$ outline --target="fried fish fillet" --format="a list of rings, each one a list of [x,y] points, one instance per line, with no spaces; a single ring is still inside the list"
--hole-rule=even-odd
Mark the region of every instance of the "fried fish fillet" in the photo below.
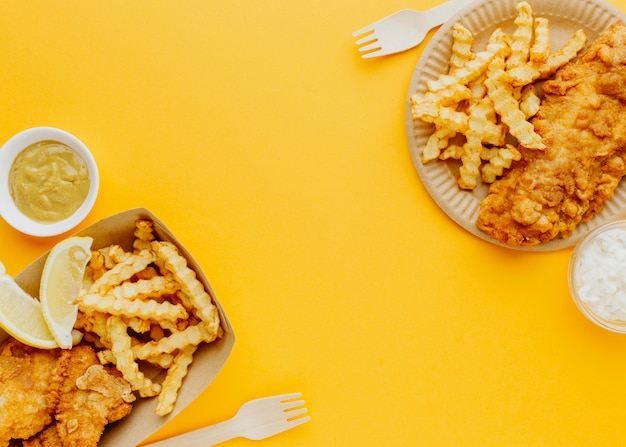
[[[568,237],[581,222],[586,222],[603,209],[605,201],[612,197],[621,179],[626,173],[626,26],[622,23],[616,23],[593,43],[578,59],[561,68],[552,80],[546,81],[541,88],[545,96],[533,124],[546,146],[545,150],[532,150],[520,146],[521,157],[504,176],[490,186],[487,197],[481,202],[477,226],[495,239],[510,246],[535,246],[558,237]]]
[[[8,446],[11,439],[24,439],[35,435],[52,422],[54,412],[59,400],[60,385],[61,381],[54,373],[61,353],[59,349],[51,350],[41,350],[24,345],[10,337],[0,348],[0,446]]]
[[[43,350],[29,347],[10,338],[0,349],[0,446],[8,446],[11,439],[24,439],[23,447],[96,447],[107,424],[118,420],[130,414],[135,397],[129,384],[114,367],[105,367],[100,364],[93,348],[88,345],[80,345],[70,349]]]
[[[105,369],[98,360],[95,352],[89,345],[82,345],[69,350],[64,350],[59,361],[63,374],[63,384],[60,390],[59,402],[55,411],[55,417],[57,433],[63,447],[96,447],[107,424],[121,419],[130,413],[132,408],[131,404],[135,399],[130,386],[115,369]]]

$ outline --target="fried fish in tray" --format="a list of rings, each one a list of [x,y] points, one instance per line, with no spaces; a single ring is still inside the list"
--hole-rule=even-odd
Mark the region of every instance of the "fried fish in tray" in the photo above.
[[[626,26],[622,23],[616,23],[593,43],[579,58],[560,69],[552,80],[546,81],[541,88],[545,96],[533,122],[536,132],[540,134],[546,147],[542,150],[519,148],[522,156],[503,177],[491,185],[487,196],[481,203],[477,226],[495,239],[510,246],[535,246],[558,237],[568,237],[579,223],[588,221],[603,209],[605,201],[612,197],[621,179],[626,173]]]
[[[42,430],[53,421],[54,411],[58,403],[61,381],[59,377],[54,374],[61,351],[57,350],[41,350],[24,345],[10,338],[0,349],[0,446],[6,446],[10,439],[24,439],[35,435]]]
[[[114,368],[108,368],[100,365],[92,346],[81,345],[65,350],[58,349],[44,350],[30,347],[10,338],[0,349],[0,446],[7,446],[12,439],[21,439],[25,447],[96,447],[107,424],[118,420],[129,414],[135,397],[129,385]]]

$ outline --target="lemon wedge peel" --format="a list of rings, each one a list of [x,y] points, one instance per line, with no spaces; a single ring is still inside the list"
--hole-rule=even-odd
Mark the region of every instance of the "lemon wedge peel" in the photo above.
[[[74,236],[57,243],[50,252],[45,262],[41,278],[39,298],[44,319],[48,328],[59,347],[67,349],[72,348],[74,342],[72,331],[77,317],[78,307],[74,302],[83,284],[83,279],[86,266],[91,257],[91,246],[93,241],[92,237],[84,237]]]
[[[57,348],[58,344],[53,335],[50,331],[44,318],[40,302],[31,296],[20,287],[11,276],[5,273],[0,274],[0,326],[9,334],[21,342],[34,347],[45,349],[50,349]]]

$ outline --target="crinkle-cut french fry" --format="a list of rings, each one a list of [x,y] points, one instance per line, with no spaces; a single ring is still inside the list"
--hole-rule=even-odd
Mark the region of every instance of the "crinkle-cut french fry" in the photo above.
[[[154,226],[153,222],[145,219],[138,219],[135,223],[135,228],[134,233],[135,239],[133,243],[133,247],[135,252],[139,252],[143,250],[149,249],[150,242],[151,242],[155,239],[154,230]]]
[[[150,357],[166,353],[171,353],[176,350],[188,345],[197,345],[202,342],[210,342],[216,339],[220,335],[219,330],[217,333],[211,328],[207,322],[203,321],[196,325],[191,326],[180,332],[176,332],[158,341],[151,341],[144,344],[140,344],[132,347],[132,353],[136,359],[144,360]]]
[[[439,159],[442,160],[446,160],[451,159],[460,160],[463,154],[464,150],[462,146],[455,144],[451,144],[440,154]]]
[[[149,332],[151,327],[150,321],[139,317],[128,317],[122,314],[123,320],[128,327],[130,329],[134,332],[140,334],[144,334]]]
[[[161,276],[156,276],[149,279],[141,279],[134,282],[124,282],[114,287],[107,291],[107,295],[111,295],[118,299],[124,299],[131,300],[136,299],[157,298],[173,294],[179,290],[180,286],[172,276],[167,277]]]
[[[423,102],[424,103],[414,103],[411,108],[411,112],[414,119],[420,119],[428,123],[432,123],[439,127],[443,127],[455,132],[463,133],[467,130],[468,122],[468,118],[467,114],[460,112],[448,107],[440,107],[436,104]]]
[[[146,358],[145,361],[149,363],[164,369],[170,368],[173,363],[174,359],[174,355],[170,354],[161,354],[156,356]],[[116,357],[110,349],[102,349],[96,353],[98,359],[101,364],[111,364],[116,365]]]
[[[575,32],[574,36],[570,39],[560,48],[555,52],[550,54],[545,62],[537,67],[540,73],[539,79],[544,79],[553,75],[558,69],[572,60],[573,60],[584,47],[588,40],[584,30],[580,29]]]
[[[161,368],[166,369],[171,367],[173,363],[174,359],[174,355],[166,353],[152,356],[145,359],[145,361],[149,363],[160,367]]]
[[[546,61],[550,52],[550,36],[549,21],[547,18],[537,17],[534,22],[534,41],[530,49],[529,59],[532,63],[539,64]]]
[[[532,7],[525,1],[517,4],[516,7],[518,14],[514,21],[516,28],[512,36],[511,53],[506,62],[506,69],[509,70],[526,64],[529,59],[529,55],[533,33],[533,24]]]
[[[486,73],[483,74],[469,83],[468,86],[471,92],[471,96],[469,99],[470,104],[480,100],[486,96],[487,92],[484,82],[486,78]]]
[[[523,113],[520,109],[519,104],[513,94],[513,87],[509,84],[500,80],[502,73],[504,73],[504,64],[502,60],[497,58],[493,60],[488,69],[488,77],[485,82],[488,91],[488,95],[493,101],[494,107],[500,116],[502,121],[509,127],[509,133],[519,140],[519,142],[528,148],[535,149],[541,149],[545,148],[540,135],[535,132],[533,125],[526,120]]]
[[[168,369],[166,377],[162,383],[162,389],[157,398],[156,415],[164,416],[172,412],[180,388],[183,380],[187,374],[189,366],[193,360],[193,355],[197,348],[197,346],[190,345],[180,350],[175,356],[173,364]]]
[[[455,23],[452,28],[453,43],[449,65],[449,74],[454,74],[455,71],[463,67],[473,57],[472,46],[474,42],[474,36],[468,29],[459,23]]]
[[[461,157],[462,165],[459,169],[459,177],[457,182],[460,188],[470,190],[476,188],[480,175],[479,168],[481,163],[480,152],[483,146],[479,137],[473,135],[468,137],[467,141],[463,147],[463,154]]]
[[[200,318],[217,334],[220,323],[217,308],[213,303],[211,297],[206,291],[204,286],[196,277],[196,273],[187,266],[187,261],[175,248],[168,244],[163,244],[156,241],[151,244],[152,249],[156,254],[156,256],[164,262],[167,269],[172,272],[181,289],[188,297],[191,303],[196,310]]]
[[[101,252],[96,250],[91,250],[91,257],[88,265],[90,270],[92,282],[96,280],[102,276],[107,270],[105,266],[105,260],[104,256]]]
[[[453,75],[443,75],[435,80],[427,81],[428,91],[435,92],[456,84],[465,85],[480,75],[484,71],[491,61],[494,56],[494,52],[485,50],[476,54],[475,57],[462,67],[454,71]]]
[[[138,392],[143,397],[155,396],[161,391],[161,385],[153,382],[149,379],[139,370],[139,366],[133,357],[131,338],[127,333],[127,327],[120,317],[116,316],[110,316],[107,321],[107,328],[112,342],[111,351],[115,358],[115,363],[117,368],[122,374],[125,379],[130,383],[133,390]]]
[[[114,364],[116,363],[116,359],[114,354],[113,353],[110,349],[105,349],[98,351],[96,354],[100,363],[104,365],[105,364]]]
[[[500,28],[496,28],[489,37],[487,42],[486,49],[487,52],[493,53],[492,60],[497,57],[505,59],[509,57],[511,53],[511,38]],[[491,61],[487,66],[488,68],[491,63]]]
[[[428,91],[422,94],[417,93],[411,96],[410,100],[413,107],[418,107],[422,104],[434,104],[438,107],[443,107],[456,106],[459,102],[472,97],[472,92],[467,86],[458,84],[453,84],[444,89],[434,92]]]
[[[500,80],[504,82],[508,83],[514,87],[519,87],[524,86],[533,82],[539,78],[540,74],[539,70],[535,67],[531,65],[522,65],[508,69],[503,75]]]
[[[126,253],[119,245],[114,244],[97,250],[103,257],[104,261],[104,267],[108,270],[112,269],[116,265],[122,262],[127,259],[130,253]]]
[[[97,279],[89,290],[92,293],[104,293],[115,286],[130,278],[136,273],[145,269],[148,265],[154,261],[154,254],[148,250],[144,250],[139,253],[128,256],[125,260],[104,273],[101,277]]]
[[[532,124],[526,121],[524,114],[519,108],[519,104],[512,96],[512,88],[509,84],[487,78],[486,83],[490,96],[494,102],[494,105],[502,120],[509,128],[509,132],[524,146],[531,149],[544,149],[545,147],[542,141],[541,136],[536,133]]]
[[[478,180],[480,177],[480,169],[481,161],[480,154],[483,149],[483,143],[494,144],[504,144],[506,135],[506,129],[502,125],[497,123],[497,119],[492,101],[488,96],[470,106],[469,128],[466,134],[466,139],[461,156],[462,165],[459,169],[459,175],[458,184],[461,189],[474,189],[478,184]]]
[[[148,266],[143,270],[139,272],[138,272],[134,275],[139,279],[150,279],[154,277],[159,276],[159,272],[152,266]]]
[[[491,98],[487,97],[476,102],[470,106],[467,137],[476,137],[482,143],[493,145],[504,145],[506,137],[506,127],[497,122],[497,117],[494,103]]]
[[[422,152],[422,160],[424,163],[438,158],[442,149],[447,147],[450,139],[456,135],[457,133],[446,128],[438,128],[430,135]]]
[[[117,245],[111,245],[109,249],[109,255],[111,259],[114,264],[118,264],[125,261],[130,255],[130,253],[125,252],[123,248],[121,246]]]
[[[107,347],[103,345],[99,336],[94,333],[90,332],[83,331],[83,341],[91,344],[97,349],[106,349]]]
[[[482,154],[482,158],[490,161],[482,167],[481,174],[483,182],[488,183],[493,183],[497,178],[503,174],[504,169],[510,168],[513,161],[520,160],[521,158],[521,153],[513,146],[508,144],[503,148],[494,148]]]
[[[97,293],[87,293],[83,291],[77,296],[76,301],[80,309],[86,310],[92,312],[101,312],[113,315],[158,320],[164,319],[170,321],[174,321],[187,318],[188,314],[184,307],[166,302],[160,303],[153,300],[138,300],[118,298],[110,294],[101,295]]]
[[[108,343],[106,325],[107,315],[100,312],[89,312],[79,308],[79,311],[77,315],[77,319],[73,328],[84,330],[86,332],[93,333],[99,337],[104,344]],[[85,293],[81,291],[80,293]]]
[[[541,103],[541,99],[536,93],[534,85],[530,84],[522,88],[519,102],[520,106],[520,110],[524,113],[524,115],[527,120],[534,116],[538,111]]]

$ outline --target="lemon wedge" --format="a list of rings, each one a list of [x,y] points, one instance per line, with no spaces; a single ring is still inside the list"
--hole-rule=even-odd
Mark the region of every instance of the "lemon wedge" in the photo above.
[[[9,334],[23,343],[39,348],[50,349],[58,347],[58,344],[53,335],[50,331],[44,318],[40,302],[28,294],[16,283],[12,277],[3,272],[0,276],[0,326]]]
[[[92,237],[82,237],[74,236],[59,242],[50,252],[45,262],[41,278],[39,298],[44,318],[48,328],[59,347],[70,349],[73,344],[72,330],[77,318],[78,307],[74,302],[83,284],[83,278],[86,266],[91,257],[91,246],[93,241]]]

